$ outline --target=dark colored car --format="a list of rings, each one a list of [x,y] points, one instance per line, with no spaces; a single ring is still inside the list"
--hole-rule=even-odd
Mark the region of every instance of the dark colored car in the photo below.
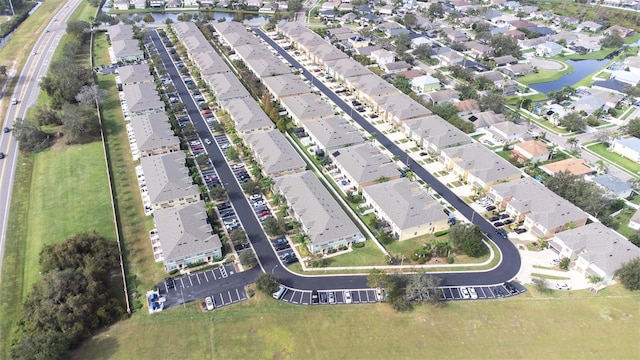
[[[496,227],[499,227],[504,226],[504,223],[499,221],[492,224]]]
[[[279,238],[273,241],[274,245],[284,244],[288,242],[287,241],[286,238],[282,237],[280,238]]]
[[[173,278],[166,277],[168,278],[165,279],[165,284],[168,289],[172,289],[175,288],[175,283]]]
[[[4,127],[3,130],[4,133],[6,133],[10,132],[10,129],[8,127]]]
[[[318,304],[319,302],[319,297],[318,292],[317,290],[313,290],[311,293],[311,303],[314,304]]]
[[[499,219],[506,219],[510,217],[509,214],[503,213],[498,215]]]
[[[518,289],[511,283],[509,282],[505,282],[504,285],[507,290],[512,294],[516,294],[518,293]]]
[[[500,287],[496,287],[492,289],[494,293],[497,298],[501,298],[504,297],[504,292]]]
[[[5,154],[2,152],[0,152],[0,159],[4,159],[5,158]]]
[[[492,211],[496,209],[496,206],[490,205],[491,206],[487,206],[486,209],[488,211]]]
[[[290,245],[287,243],[283,243],[285,244],[279,244],[274,246],[276,251],[279,251],[284,250],[290,248]]]
[[[501,229],[498,229],[496,232],[498,235],[505,239],[508,237],[508,236],[505,230]]]
[[[508,225],[514,222],[513,221],[512,219],[507,219],[503,221],[503,222],[504,225]]]
[[[322,292],[324,293],[320,293],[320,302],[325,303],[329,302],[328,301],[328,297],[326,293],[327,292]]]
[[[497,216],[493,216],[489,218],[490,223],[491,222],[494,222],[499,220],[499,217]]]
[[[514,231],[518,234],[520,234],[525,233],[527,230],[523,228],[519,228]]]

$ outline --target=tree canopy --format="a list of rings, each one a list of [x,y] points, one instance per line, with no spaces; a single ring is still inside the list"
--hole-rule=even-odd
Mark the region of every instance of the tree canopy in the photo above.
[[[483,242],[483,235],[481,229],[476,225],[468,223],[458,223],[450,227],[449,236],[453,245],[469,256],[472,257],[479,257],[487,254],[489,250]]]
[[[517,58],[521,58],[522,54],[517,40],[510,36],[498,34],[491,38],[490,44],[494,51],[494,55],[497,57],[508,55],[511,55]]]
[[[640,290],[640,258],[636,258],[622,265],[622,267],[615,272],[623,286],[629,290]]]
[[[95,233],[91,234],[83,233],[70,238],[63,242],[45,246],[40,253],[40,269],[43,277],[36,282],[24,303],[24,310],[17,334],[17,341],[12,345],[11,353],[13,358],[23,359],[59,359],[70,346],[74,346],[90,335],[93,330],[111,323],[120,318],[124,312],[121,303],[110,294],[111,273],[119,267],[118,248],[115,241],[107,239]]]
[[[580,132],[585,130],[587,126],[587,121],[585,117],[576,112],[569,112],[558,121],[559,125],[566,128],[568,130],[574,132]]]
[[[63,58],[51,63],[48,74],[41,79],[40,85],[41,89],[45,91],[50,98],[50,106],[55,109],[60,109],[64,103],[76,103],[76,97],[82,87],[93,83],[91,69],[87,68],[75,63],[73,59]]]

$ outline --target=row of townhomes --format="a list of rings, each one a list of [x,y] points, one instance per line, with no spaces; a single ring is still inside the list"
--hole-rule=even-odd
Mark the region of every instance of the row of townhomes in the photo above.
[[[310,240],[308,247],[311,252],[320,253],[365,240],[364,236],[353,222],[314,174],[306,169],[306,164],[286,137],[276,129],[273,123],[205,38],[195,24],[183,22],[173,24],[173,29],[185,47],[189,57],[199,69],[203,80],[214,94],[220,107],[226,111],[234,122],[238,133],[261,167],[264,174],[274,179],[274,189],[281,193],[292,211],[292,215],[301,223],[303,229]],[[239,23],[214,23],[215,31],[230,43],[249,69],[259,76],[267,78],[272,77],[291,76],[291,69],[279,61],[272,61],[272,54],[261,45],[258,40]]]
[[[582,210],[560,197],[483,145],[474,141],[467,135],[396,89],[386,81],[341,51],[316,33],[297,23],[281,23],[276,26],[280,36],[284,36],[292,47],[335,79],[358,100],[373,110],[379,119],[392,124],[425,149],[438,155],[438,159],[451,174],[479,189],[484,190],[500,210],[504,210],[534,236],[549,239],[554,250],[572,258],[578,271],[611,279],[615,271],[622,263],[640,255],[640,249],[620,235],[598,223]],[[388,222],[399,239],[439,230],[439,223],[446,227],[446,216],[437,221],[433,210],[419,193],[422,189],[408,180],[390,172],[384,176],[385,163],[366,142],[339,149],[324,148],[336,167],[372,207],[378,217]],[[520,156],[524,159],[548,159],[549,150],[546,144],[531,138],[526,127],[505,121],[505,116],[491,112],[481,112],[479,108],[456,101],[460,117],[488,130],[497,144],[518,143],[513,150],[513,157]],[[310,133],[315,130],[304,125],[309,118],[319,121],[333,118],[329,107],[324,111],[320,105],[307,111],[303,104],[314,104],[321,100],[304,93],[301,100],[278,99],[296,122]],[[546,172],[552,175],[562,171],[569,171],[584,175],[595,172],[578,158],[547,165]],[[374,165],[377,177],[367,177],[368,171],[355,172],[351,165],[365,162]],[[451,90],[438,90],[445,93],[434,95],[434,101],[450,101],[458,96]],[[270,90],[289,86],[271,81],[267,83]],[[379,183],[374,180],[382,175],[392,181]],[[595,229],[607,236],[586,236]]]
[[[185,154],[180,148],[179,140],[174,134],[165,111],[164,102],[160,100],[153,77],[147,64],[141,63],[118,67],[118,85],[122,87],[123,108],[135,141],[131,146],[137,150],[140,157],[139,176],[143,180],[156,227],[152,234],[152,247],[156,261],[163,261],[166,272],[183,268],[193,263],[209,262],[222,257],[222,245],[219,237],[208,222],[204,202],[201,198],[198,187],[189,175],[187,167]],[[108,28],[107,34],[114,45],[114,38],[124,42],[134,34],[130,25],[115,25]],[[140,50],[138,41],[134,40],[127,45]],[[127,53],[135,53],[134,49],[123,49]]]
[[[231,47],[263,82],[274,100],[278,101],[296,125],[302,128],[311,140],[315,154],[324,154],[333,166],[333,171],[341,180],[343,190],[362,193],[366,204],[371,207],[379,218],[389,226],[395,236],[401,240],[446,229],[448,225],[448,218],[442,205],[418,186],[408,186],[408,180],[400,178],[401,174],[396,164],[378,148],[366,140],[362,133],[350,122],[343,117],[327,99],[313,92],[309,85],[291,73],[291,68],[287,66],[241,25],[236,23],[215,23],[214,27],[225,45]],[[321,39],[328,57],[337,60],[348,60],[346,55]],[[252,58],[242,49],[244,45],[238,45],[237,39],[242,39],[242,44],[251,41],[253,52],[258,57]],[[406,99],[394,88],[389,87],[389,102]],[[268,64],[269,71],[263,71],[253,63]],[[368,70],[353,66],[364,75]],[[286,191],[281,192],[289,199]],[[308,179],[316,178],[307,174]],[[280,180],[275,184],[283,184]]]

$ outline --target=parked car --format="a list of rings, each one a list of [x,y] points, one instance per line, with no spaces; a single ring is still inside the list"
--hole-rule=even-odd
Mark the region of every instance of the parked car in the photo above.
[[[559,290],[570,290],[570,288],[568,284],[566,283],[556,283],[556,288]]]
[[[319,293],[320,301],[322,303],[327,303],[328,301],[327,293],[325,292],[321,292],[323,293]]]
[[[514,222],[513,221],[512,219],[507,219],[503,221],[503,222],[504,225],[508,225]]]
[[[493,291],[494,293],[497,298],[501,298],[504,297],[504,293],[501,287],[498,286],[498,287],[493,288]]]
[[[472,299],[477,299],[478,297],[477,293],[474,287],[469,287],[468,290],[470,295]]]
[[[518,289],[511,283],[510,282],[506,282],[503,284],[506,289],[512,294],[516,294],[518,293]]]
[[[349,290],[345,290],[347,291],[344,291],[344,295],[343,295],[345,303],[347,304],[351,304],[352,302],[351,292]]]
[[[460,292],[463,299],[470,299],[471,297],[468,290],[466,288],[462,287],[461,289],[460,287]]]
[[[214,310],[214,306],[213,301],[211,297],[206,297],[205,299],[206,309],[209,311]]]
[[[490,205],[491,206],[487,206],[486,209],[488,211],[492,211],[496,209],[496,206]]]
[[[509,214],[505,213],[500,214],[498,215],[499,219],[506,219],[510,217]]]
[[[524,228],[518,228],[514,231],[518,234],[521,234],[526,232],[527,230]]]
[[[499,221],[492,224],[496,227],[499,227],[504,226],[504,223]]]
[[[173,278],[168,277],[166,278],[165,279],[165,284],[168,289],[172,289],[175,288],[175,283]]]
[[[497,216],[491,216],[489,219],[490,222],[494,222],[499,220],[499,217]]]
[[[328,300],[330,304],[335,304],[336,301],[334,292],[328,292]]]
[[[311,303],[314,304],[318,304],[319,302],[319,295],[317,290],[313,290],[311,293]]]

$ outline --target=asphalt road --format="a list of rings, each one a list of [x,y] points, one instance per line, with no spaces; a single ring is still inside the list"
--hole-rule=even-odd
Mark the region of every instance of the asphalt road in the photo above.
[[[51,59],[61,37],[66,33],[66,22],[75,9],[81,2],[81,0],[70,0],[67,4],[58,8],[56,14],[46,28],[49,32],[43,32],[36,42],[17,80],[13,94],[6,94],[8,107],[3,127],[12,128],[15,118],[24,118],[28,109],[36,102],[40,92],[38,82],[41,77],[46,75]],[[0,269],[2,266],[7,224],[12,190],[18,156],[18,144],[11,132],[7,133],[0,133],[0,151],[6,155],[5,159],[0,159],[0,210],[0,247]],[[14,96],[18,100],[18,104],[11,106],[11,100]],[[41,8],[36,11],[43,11]]]
[[[292,273],[281,264],[275,251],[272,247],[241,188],[216,142],[205,146],[222,182],[227,190],[229,198],[256,253],[263,271],[273,273],[285,286],[302,290],[323,289],[351,289],[366,288],[366,276],[333,276],[327,275],[305,276]],[[443,285],[480,285],[501,283],[515,277],[520,267],[520,259],[517,249],[508,241],[496,236],[494,227],[479,215],[474,217],[474,222],[490,235],[500,248],[503,254],[503,260],[499,266],[490,271],[461,273],[440,273],[436,275],[443,279]],[[201,114],[199,108],[191,96],[178,71],[155,31],[150,31],[150,35],[168,71],[200,138],[212,138],[212,134]],[[470,218],[473,210],[416,163],[410,162],[416,175],[426,181],[464,215]],[[350,112],[350,107],[306,71],[307,77],[344,110]],[[403,158],[408,157],[384,136],[378,136],[378,141],[395,154]],[[265,35],[261,34],[269,44],[275,48],[288,60],[297,67],[302,66]],[[369,132],[376,131],[363,117],[356,115],[359,122]]]

